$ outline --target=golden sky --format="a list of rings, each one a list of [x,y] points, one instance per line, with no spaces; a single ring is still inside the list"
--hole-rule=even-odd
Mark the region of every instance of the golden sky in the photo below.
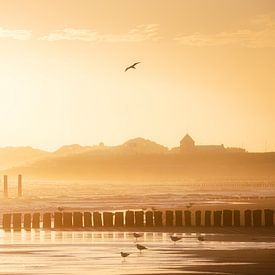
[[[242,146],[251,151],[275,151],[275,0],[265,0],[112,0],[0,0],[0,121],[1,133],[0,146],[14,146],[27,145],[52,150],[64,144],[96,144],[102,141],[109,145],[118,144],[130,138],[141,136],[171,147],[177,146],[180,139],[187,132],[200,144],[224,144],[228,146]],[[124,72],[124,68],[136,61],[141,61],[136,70]]]

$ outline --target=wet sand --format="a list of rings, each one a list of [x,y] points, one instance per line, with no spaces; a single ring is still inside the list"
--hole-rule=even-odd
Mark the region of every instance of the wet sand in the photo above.
[[[233,234],[225,231],[218,233],[202,233],[206,241],[200,242],[197,238],[197,232],[176,233],[184,239],[173,245],[170,239],[170,233],[154,232],[146,232],[137,242],[144,245],[149,249],[140,253],[136,250],[135,241],[132,232],[96,232],[74,231],[51,231],[33,230],[29,232],[6,232],[0,231],[0,274],[11,275],[18,274],[23,275],[35,275],[39,274],[56,275],[116,274],[132,274],[243,274],[275,274],[275,237],[274,230],[258,231],[254,230],[246,234],[243,230]],[[132,253],[125,261],[120,258],[120,251]]]

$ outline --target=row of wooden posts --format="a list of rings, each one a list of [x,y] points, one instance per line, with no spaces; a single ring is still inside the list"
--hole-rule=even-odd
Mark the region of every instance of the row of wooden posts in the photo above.
[[[179,227],[200,226],[211,227],[209,226],[222,227],[231,226],[238,227],[242,226],[249,227],[257,227],[264,226],[269,227],[274,226],[274,210],[268,209],[263,210],[244,210],[246,211],[235,210],[199,211],[180,210],[154,211],[142,211],[110,212],[67,212],[43,213],[41,216],[39,212],[31,214],[27,213],[23,214],[19,213],[7,214],[3,214],[2,226],[4,230],[8,230],[12,229],[17,230],[26,229],[26,230],[43,228],[44,229],[54,229],[58,230],[67,229],[74,229],[111,228],[134,227],[138,228],[143,227]]]
[[[18,187],[17,191],[18,197],[22,197],[23,191],[22,179],[22,175],[20,173],[18,176]],[[8,176],[6,175],[4,175],[4,183],[3,190],[4,198],[8,198]]]

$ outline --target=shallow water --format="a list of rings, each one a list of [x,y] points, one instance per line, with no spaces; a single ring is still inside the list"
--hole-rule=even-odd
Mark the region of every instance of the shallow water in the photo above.
[[[238,241],[238,237],[235,241],[219,241],[222,238],[226,239],[227,235],[220,235],[215,241],[215,233],[211,235],[211,241],[199,242],[196,237],[196,234],[178,234],[183,237],[183,240],[174,245],[171,241],[168,233],[154,233],[146,232],[139,240],[139,242],[149,248],[141,253],[137,251],[132,233],[116,232],[94,232],[52,231],[34,231],[28,232],[24,231],[20,232],[8,232],[0,231],[0,274],[10,275],[21,274],[27,275],[46,274],[52,275],[63,274],[69,274],[73,275],[80,274],[152,274],[170,273],[168,274],[184,274],[184,268],[197,267],[205,265],[221,265],[225,264],[230,265],[240,264],[249,265],[253,262],[243,262],[236,263],[232,262],[222,263],[218,263],[209,258],[198,256],[194,251],[210,250],[209,251],[217,250],[230,251],[235,250],[254,249],[258,250],[265,249],[275,250],[275,241],[258,241]],[[128,252],[132,254],[125,260],[121,258],[120,251]],[[206,235],[206,240],[210,235]],[[191,274],[187,270],[186,274]]]
[[[261,199],[262,202],[265,197],[275,197],[275,182],[265,183],[261,181],[257,182],[233,182],[191,181],[183,182],[162,182],[156,183],[146,182],[126,183],[120,182],[116,183],[104,182],[85,182],[81,181],[77,182],[49,182],[33,182],[23,181],[23,198],[16,198],[17,186],[17,182],[9,181],[9,199],[4,199],[0,189],[0,213],[38,211],[55,211],[60,205],[67,210],[87,210],[91,211],[98,210],[102,211],[105,210],[149,209],[184,208],[191,202],[198,206],[217,205],[248,204],[253,203],[250,199]]]

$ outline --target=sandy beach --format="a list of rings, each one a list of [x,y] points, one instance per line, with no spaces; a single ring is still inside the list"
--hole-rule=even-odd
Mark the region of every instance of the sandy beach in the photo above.
[[[244,230],[233,234],[225,231],[218,233],[202,233],[206,240],[202,242],[197,240],[197,232],[176,233],[183,239],[174,245],[170,239],[170,233],[154,232],[146,232],[137,242],[149,248],[141,253],[135,248],[136,242],[131,232],[116,232],[50,231],[34,230],[30,232],[6,232],[0,231],[0,255],[1,259],[0,266],[0,274],[10,275],[19,274],[25,275],[44,274],[68,274],[72,275],[81,274],[130,274],[201,274],[274,274],[275,268],[274,258],[275,254],[275,237],[274,230],[250,231],[248,235]],[[120,251],[127,251],[131,255],[125,260],[121,260]]]

